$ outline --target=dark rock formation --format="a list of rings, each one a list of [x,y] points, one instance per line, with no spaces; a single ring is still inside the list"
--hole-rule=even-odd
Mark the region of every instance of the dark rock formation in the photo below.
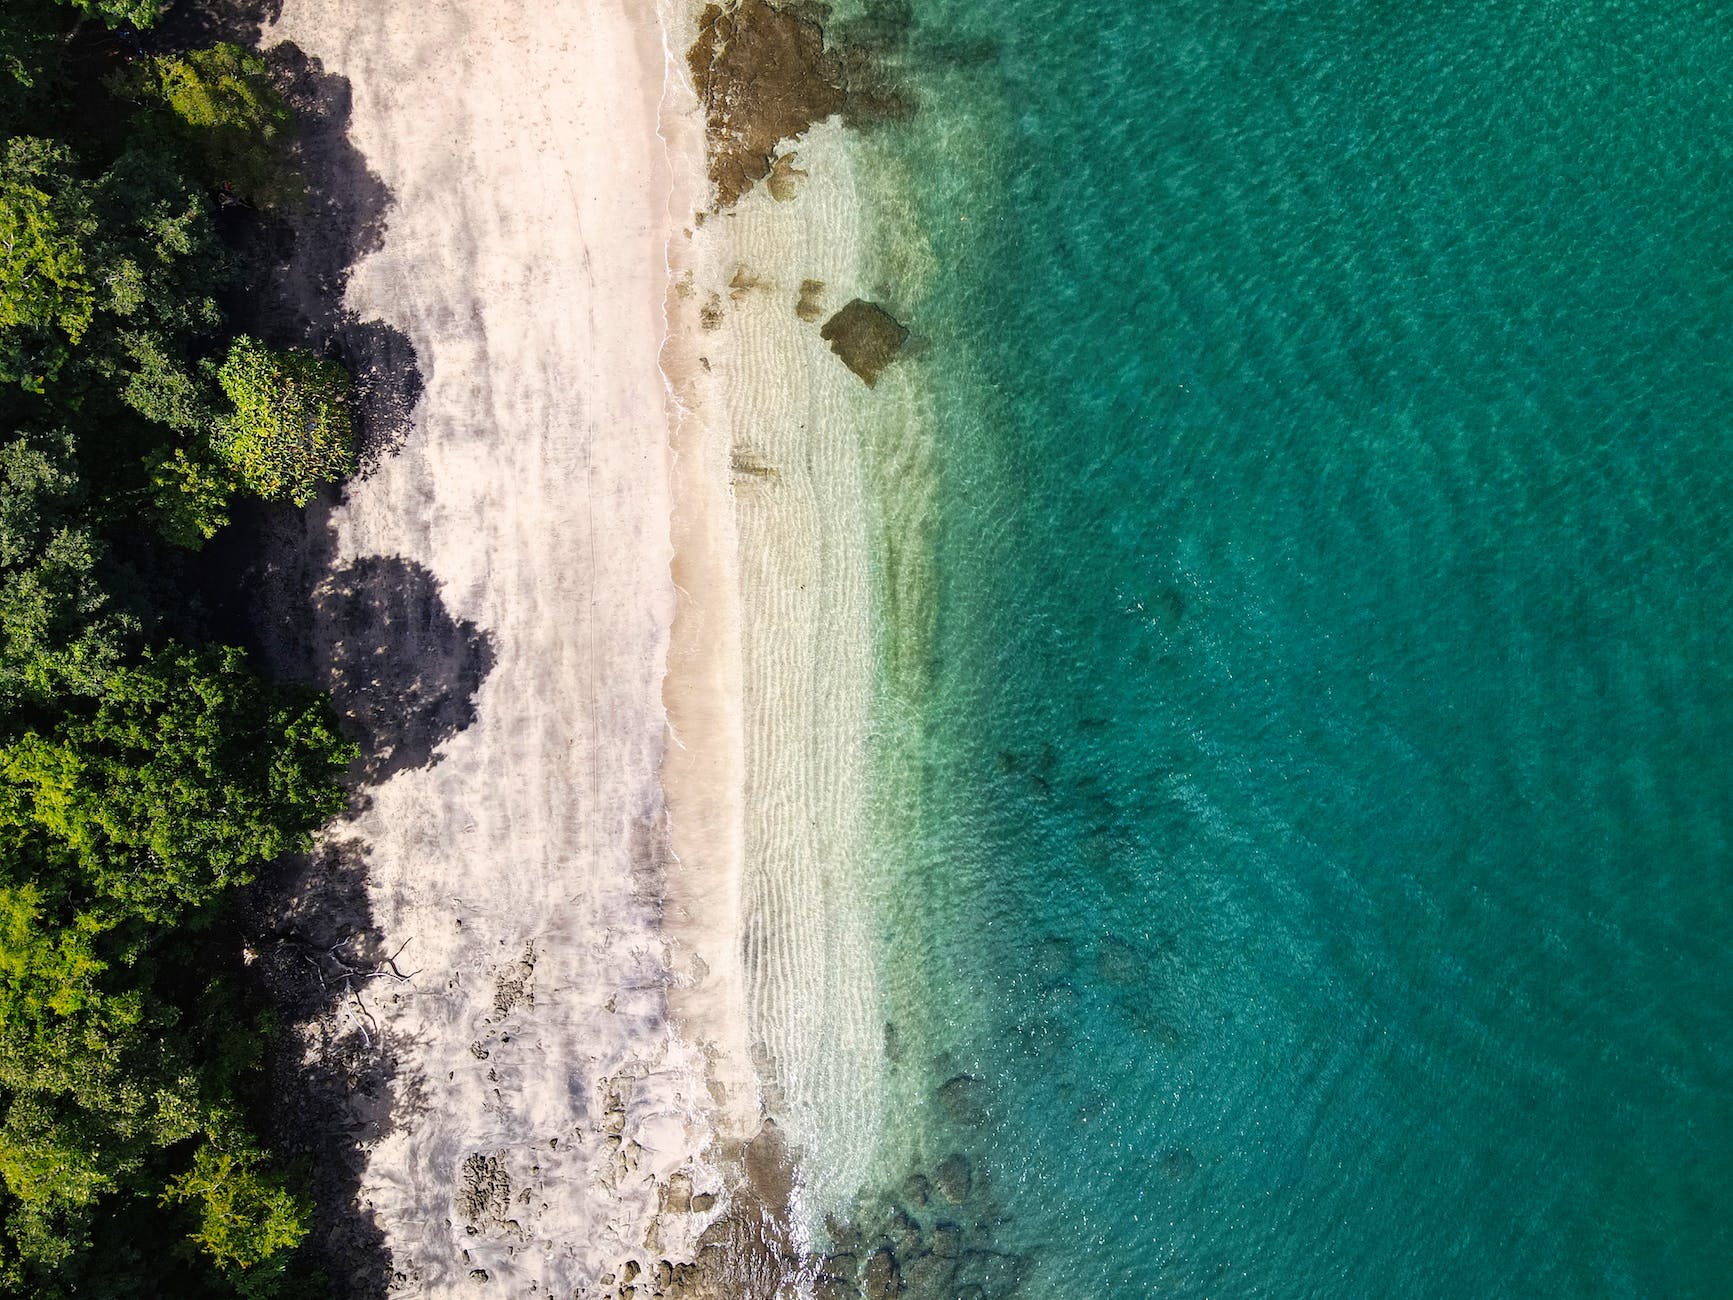
[[[960,1204],[968,1199],[972,1184],[972,1169],[969,1161],[962,1155],[953,1153],[945,1158],[935,1173],[935,1183],[941,1195],[952,1204]]]
[[[844,109],[843,60],[826,48],[820,24],[760,0],[741,0],[735,5],[708,4],[700,15],[698,37],[687,57],[706,115],[710,149],[710,171],[719,210],[736,202],[754,183],[771,175],[776,149],[783,140],[800,135],[812,125]]]
[[[847,366],[870,386],[874,385],[884,369],[895,357],[909,337],[909,331],[879,306],[861,299],[854,299],[830,318],[821,328],[820,335]]]
[[[947,1117],[957,1124],[976,1128],[986,1121],[984,1083],[978,1077],[966,1074],[959,1074],[949,1079],[936,1090],[936,1098]]]
[[[822,298],[825,282],[815,279],[803,279],[800,288],[795,310],[797,317],[805,323],[817,323],[823,315]]]

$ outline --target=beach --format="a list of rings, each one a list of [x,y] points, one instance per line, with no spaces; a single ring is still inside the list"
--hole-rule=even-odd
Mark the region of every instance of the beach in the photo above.
[[[361,861],[380,943],[409,979],[369,983],[349,1009],[391,1062],[391,1079],[367,1119],[357,1209],[380,1228],[399,1292],[443,1296],[487,1280],[562,1295],[690,1256],[723,1183],[707,1162],[712,1107],[703,1044],[676,1031],[668,1004],[682,965],[663,926],[664,882],[672,860],[661,777],[667,732],[662,693],[676,595],[670,568],[670,399],[661,368],[674,157],[660,140],[665,52],[655,13],[643,5],[288,2],[263,42],[289,41],[352,89],[349,140],[390,195],[381,241],[350,273],[344,307],[407,335],[424,385],[399,449],[351,487],[331,516],[333,581],[352,585],[315,609],[315,656],[337,663],[357,612],[391,603],[353,585],[415,574],[468,643],[478,679],[467,719],[429,753],[368,785],[355,813],[327,833]]]
[[[358,877],[389,977],[363,986],[310,1050],[309,1065],[345,1031],[378,1058],[370,1084],[348,1106],[361,1149],[354,1200],[402,1292],[437,1296],[484,1281],[598,1296],[643,1277],[675,1294],[773,1295],[811,1275],[823,1214],[845,1212],[881,1133],[883,1039],[866,868],[870,799],[866,743],[875,696],[873,421],[911,409],[913,388],[885,356],[846,364],[822,327],[871,288],[849,132],[829,114],[778,152],[777,175],[718,178],[728,130],[712,109],[742,69],[706,65],[695,6],[351,6],[290,0],[261,43],[290,42],[347,96],[346,140],[380,193],[379,235],[343,281],[346,317],[401,337],[420,385],[392,447],[277,558],[306,588],[305,669],[371,739],[354,811],[327,832],[324,858]],[[818,29],[793,23],[770,36],[812,53]],[[439,726],[398,728],[390,714],[431,704]]]

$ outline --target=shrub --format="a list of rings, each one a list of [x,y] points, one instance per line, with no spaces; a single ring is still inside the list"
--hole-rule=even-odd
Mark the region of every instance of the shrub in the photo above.
[[[312,501],[321,482],[337,482],[356,468],[349,405],[352,384],[341,365],[319,359],[305,350],[273,351],[243,335],[234,342],[217,376],[235,411],[218,421],[214,443],[219,456],[234,470],[242,485],[265,499],[290,501],[300,507]]]

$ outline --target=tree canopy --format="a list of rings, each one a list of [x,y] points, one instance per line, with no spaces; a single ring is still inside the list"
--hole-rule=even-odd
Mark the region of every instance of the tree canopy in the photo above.
[[[354,754],[322,696],[262,678],[240,649],[210,640],[182,556],[222,530],[239,493],[300,503],[353,468],[346,374],[330,360],[245,335],[221,308],[236,269],[217,216],[295,202],[298,187],[286,156],[292,120],[259,56],[234,46],[179,50],[135,35],[159,16],[156,0],[6,0],[0,7],[0,1298],[285,1297],[308,1280],[297,1260],[311,1209],[296,1177],[259,1134],[262,1008],[242,978],[236,926],[221,923],[239,888],[274,858],[301,850],[344,802],[340,778]]]
[[[240,482],[260,497],[307,505],[321,483],[337,481],[354,471],[355,461],[349,412],[351,381],[342,368],[302,350],[274,352],[244,336],[236,339],[218,373],[219,383],[235,409],[217,422],[216,446],[220,456],[235,472]]]

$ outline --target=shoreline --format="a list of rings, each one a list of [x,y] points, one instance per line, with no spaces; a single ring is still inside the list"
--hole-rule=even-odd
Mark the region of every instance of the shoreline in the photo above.
[[[300,1028],[304,1066],[349,1076],[356,1187],[351,1217],[377,1235],[393,1293],[444,1295],[487,1281],[528,1281],[551,1292],[611,1296],[638,1278],[673,1296],[769,1296],[821,1278],[825,1217],[849,1214],[885,1110],[884,1039],[865,862],[874,810],[866,755],[877,684],[874,424],[909,405],[906,366],[875,386],[820,323],[872,295],[856,144],[834,111],[800,129],[727,205],[715,205],[717,140],[695,79],[702,14],[677,0],[548,13],[517,0],[352,11],[340,0],[290,0],[262,38],[330,82],[343,111],[345,160],[378,200],[378,216],[337,283],[344,318],[393,336],[418,368],[394,443],[340,495],[274,537],[265,564],[279,660],[322,687],[363,731],[405,710],[404,734],[362,766],[353,812],[331,828],[304,882],[366,915],[369,945],[403,955],[410,977]],[[331,295],[333,278],[308,239],[286,287]],[[804,42],[805,22],[761,4],[753,11]],[[573,63],[610,74],[573,85]]]

